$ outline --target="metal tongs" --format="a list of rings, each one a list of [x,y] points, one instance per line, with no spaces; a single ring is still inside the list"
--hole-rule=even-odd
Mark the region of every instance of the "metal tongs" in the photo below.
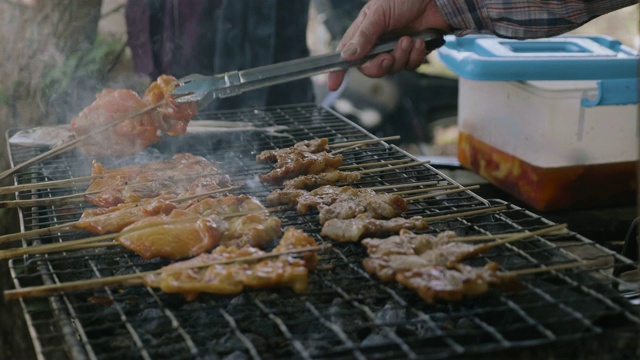
[[[342,59],[339,52],[308,57],[240,71],[232,71],[211,76],[196,74],[189,75],[178,80],[179,85],[172,93],[175,97],[180,96],[176,101],[181,102],[201,101],[207,97],[207,101],[216,98],[223,98],[238,95],[246,91],[260,88],[304,78],[328,72],[347,69],[361,64],[381,53],[393,51],[399,40],[398,39],[380,44],[374,47],[368,55],[359,61],[347,61]],[[443,45],[444,40],[440,32],[434,31],[426,31],[413,36],[415,38],[419,38],[425,41],[427,52]]]

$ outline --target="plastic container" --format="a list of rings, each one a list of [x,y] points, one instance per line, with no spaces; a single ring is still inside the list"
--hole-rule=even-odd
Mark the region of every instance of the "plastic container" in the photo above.
[[[460,76],[458,107],[458,124],[459,128],[458,155],[460,163],[536,209],[545,211],[629,204],[635,203],[636,179],[636,163],[638,159],[638,53],[615,40],[605,36],[579,36],[520,41],[486,36],[470,36],[459,38],[449,38],[438,54],[446,65]]]

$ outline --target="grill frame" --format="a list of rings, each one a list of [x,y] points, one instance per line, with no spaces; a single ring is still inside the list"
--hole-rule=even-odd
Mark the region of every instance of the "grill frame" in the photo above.
[[[637,335],[640,321],[627,302],[614,292],[603,295],[592,289],[600,289],[596,283],[583,284],[584,277],[620,283],[609,274],[613,265],[633,263],[571,231],[569,235],[540,237],[506,246],[506,252],[480,258],[477,262],[498,258],[528,257],[531,264],[539,264],[556,262],[580,259],[574,248],[587,248],[609,262],[596,271],[573,270],[556,274],[539,275],[525,283],[531,286],[525,293],[543,298],[542,304],[532,306],[525,311],[507,294],[493,290],[487,296],[457,304],[426,305],[410,291],[394,285],[383,284],[363,271],[361,264],[363,249],[354,244],[334,245],[333,252],[322,257],[339,269],[348,269],[350,277],[327,275],[327,270],[317,270],[311,277],[310,295],[297,296],[282,290],[252,290],[235,297],[202,296],[194,303],[181,305],[176,297],[140,287],[128,300],[142,297],[158,307],[140,307],[151,319],[164,318],[161,325],[176,330],[171,339],[181,339],[183,343],[175,357],[193,358],[212,354],[197,334],[189,330],[189,323],[198,321],[172,306],[193,307],[205,304],[219,307],[218,313],[209,315],[226,322],[227,336],[235,335],[236,341],[218,346],[243,346],[248,357],[353,357],[357,358],[406,357],[434,358],[489,354],[519,349],[552,345],[560,348],[567,344],[579,347],[590,341],[601,340],[612,333],[617,336]],[[98,350],[106,347],[93,334],[99,332],[85,319],[89,306],[81,301],[88,293],[66,294],[50,298],[19,300],[39,359],[66,357],[77,359],[128,357],[152,358],[162,355],[152,348],[143,324],[120,296],[127,298],[129,290],[119,293],[117,287],[95,290],[94,301],[110,301],[130,338],[129,352],[106,354]],[[221,112],[210,115],[218,120],[248,121],[266,126],[291,125],[290,133],[296,133],[295,141],[317,137],[348,141],[375,137],[332,110],[310,104],[299,104],[283,107]],[[553,223],[529,211],[498,200],[486,200],[469,191],[412,207],[406,216],[443,214],[492,205],[507,205],[506,211],[435,223],[428,232],[447,229],[495,233],[523,228],[533,230]],[[614,327],[605,329],[578,311],[579,304],[566,305],[543,290],[541,285],[530,285],[539,277],[549,277],[555,282],[562,278],[575,291],[587,289],[584,299],[600,301],[614,310],[615,316],[626,318],[635,329]],[[68,274],[60,271],[60,263],[88,262],[95,256],[99,264],[84,270],[99,277],[106,257],[125,258],[129,265],[141,270],[156,268],[165,263],[160,261],[142,262],[122,250],[107,250],[98,255],[89,252],[46,256],[40,271],[44,274],[34,274],[32,281],[43,283],[57,281]],[[560,324],[547,324],[528,313],[539,313],[535,307],[558,303],[552,310],[565,309],[569,318],[589,329],[588,333],[555,335],[549,328]],[[326,328],[342,349],[315,353],[308,329],[298,332],[290,330],[305,327],[294,320],[299,314],[314,315],[306,320]],[[503,309],[522,321],[514,332],[537,329],[541,339],[512,339],[483,316]],[[45,209],[19,209],[21,231],[30,230],[34,223],[47,218],[46,226],[66,222],[72,216],[57,209],[48,216],[50,206]],[[345,156],[347,163],[376,158],[413,157],[395,146],[377,144],[355,154]],[[271,330],[279,334],[271,339],[246,331],[243,306],[273,323]],[[409,174],[416,174],[420,181],[434,176],[443,184],[457,183],[429,165],[424,170],[395,170],[399,178],[386,177],[385,182],[406,183]],[[320,238],[316,215],[297,216],[291,209],[275,214],[286,219],[284,226],[296,225]],[[258,173],[268,171],[269,165],[259,165],[243,154],[233,154],[245,173],[235,179],[249,181]],[[294,141],[254,135],[238,135],[241,141],[252,140],[257,150],[291,145]],[[43,166],[50,177],[79,176],[78,169],[88,170],[88,158],[77,167],[58,170],[56,158]],[[10,271],[16,288],[29,284],[22,265],[27,258],[9,260]],[[416,317],[409,320],[395,320],[379,323],[378,317],[403,310],[384,308],[393,302]],[[34,156],[41,150],[18,148],[8,145],[12,165]],[[305,301],[292,316],[280,317],[288,308],[271,304],[285,298],[294,303],[304,297]],[[164,155],[167,146],[173,151],[189,145],[187,139],[173,138],[157,146],[164,150],[156,155]],[[276,338],[288,344],[284,353],[263,353],[262,343],[276,342]],[[47,240],[62,241],[79,235],[74,233],[57,237],[43,237],[33,240],[22,240],[22,246],[30,246]],[[16,184],[43,178],[24,170],[15,177]],[[261,198],[273,187],[260,184],[246,193]],[[350,324],[359,324],[361,332],[370,331],[364,340],[350,332]],[[331,312],[353,316],[356,321],[335,327],[341,318]],[[337,304],[315,301],[312,297],[324,298],[336,294]],[[574,295],[543,283],[562,298]],[[55,196],[62,190],[38,192],[39,197]],[[63,162],[77,158],[78,153],[68,153],[61,156]],[[384,183],[371,175],[372,180],[362,182],[371,186]],[[488,299],[501,301],[502,306],[483,305]],[[385,293],[388,298],[383,306],[376,303]],[[523,265],[521,261],[506,265],[512,269]],[[481,336],[480,344],[473,344],[475,335]],[[221,357],[235,352],[215,352]],[[115,266],[109,270],[116,273],[123,270]],[[207,151],[197,145],[196,154]],[[451,326],[453,320],[467,324]],[[60,333],[45,332],[59,327]],[[373,301],[364,295],[370,290]],[[384,341],[376,345],[376,335]],[[347,291],[339,286],[344,280]],[[425,340],[432,346],[426,351]],[[364,346],[365,340],[374,344]],[[565,244],[569,240],[578,245]]]

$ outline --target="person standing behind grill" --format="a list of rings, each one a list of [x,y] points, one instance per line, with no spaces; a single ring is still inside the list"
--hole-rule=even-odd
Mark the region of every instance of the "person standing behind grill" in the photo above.
[[[578,27],[603,14],[636,4],[638,0],[578,0],[572,1],[512,0],[371,0],[363,8],[358,16],[344,34],[338,46],[343,58],[347,60],[357,60],[365,56],[381,36],[390,34],[403,35],[415,33],[429,29],[434,29],[460,36],[475,33],[493,34],[499,37],[522,39],[548,37],[565,33]],[[361,66],[361,72],[370,77],[379,77],[398,72],[404,69],[413,70],[420,66],[426,55],[424,44],[405,35],[392,53],[381,54]],[[327,81],[329,90],[333,91],[339,88],[344,78],[344,72],[329,73]]]
[[[235,70],[251,68],[308,56],[309,52],[306,41],[306,32],[309,8],[309,0],[156,0],[128,0],[125,13],[129,45],[131,49],[135,70],[154,79],[161,74],[169,74],[177,78],[194,73],[209,75]],[[310,79],[304,79],[248,92],[241,95],[223,99],[215,99],[207,110],[225,110],[313,102],[314,94]]]

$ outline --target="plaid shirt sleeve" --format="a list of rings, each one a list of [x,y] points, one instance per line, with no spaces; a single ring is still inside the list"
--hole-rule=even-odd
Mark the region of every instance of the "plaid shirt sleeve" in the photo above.
[[[500,37],[522,39],[547,37],[561,34],[570,31],[599,16],[637,3],[637,0],[436,0],[436,4],[444,17],[452,27],[456,35],[461,36],[473,33],[480,33],[493,34]]]

